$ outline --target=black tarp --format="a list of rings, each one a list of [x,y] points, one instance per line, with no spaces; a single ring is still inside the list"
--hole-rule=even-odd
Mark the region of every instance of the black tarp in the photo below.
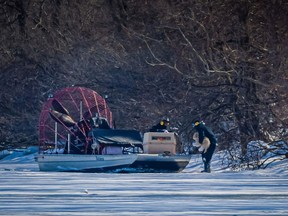
[[[133,146],[142,148],[143,140],[142,133],[136,130],[131,130],[105,129],[94,129],[92,132],[94,139],[96,139],[98,143],[106,145],[117,146],[121,146],[128,147]]]

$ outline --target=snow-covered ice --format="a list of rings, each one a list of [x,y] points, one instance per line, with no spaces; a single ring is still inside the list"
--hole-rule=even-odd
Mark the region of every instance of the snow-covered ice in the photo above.
[[[37,164],[34,159],[35,154],[25,154],[17,152],[0,160],[0,215],[66,215],[92,215],[121,215],[162,215],[245,215],[249,216],[260,215],[288,215],[288,182],[287,159],[274,163],[265,170],[233,172],[222,167],[220,155],[215,154],[212,165],[213,173],[200,173],[202,166],[200,155],[194,155],[188,167],[182,173],[141,173],[137,174],[101,173],[71,173],[49,172],[39,172]]]

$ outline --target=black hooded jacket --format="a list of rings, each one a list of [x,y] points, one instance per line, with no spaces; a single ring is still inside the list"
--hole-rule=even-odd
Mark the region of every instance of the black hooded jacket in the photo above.
[[[214,145],[212,144],[216,145],[217,141],[217,140],[215,135],[209,127],[207,127],[202,123],[198,124],[200,125],[195,126],[195,128],[199,134],[199,141],[201,144],[206,136],[210,141],[211,144]]]

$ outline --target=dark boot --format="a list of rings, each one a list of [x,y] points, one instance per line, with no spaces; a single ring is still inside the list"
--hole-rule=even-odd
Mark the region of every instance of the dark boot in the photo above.
[[[210,163],[204,162],[204,170],[200,171],[203,172],[211,173]]]
[[[207,173],[211,173],[210,163],[206,163],[206,168],[205,168]],[[204,166],[205,166],[205,165],[204,164]]]

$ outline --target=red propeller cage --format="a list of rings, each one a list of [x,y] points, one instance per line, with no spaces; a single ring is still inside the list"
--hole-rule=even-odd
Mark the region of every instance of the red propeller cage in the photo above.
[[[55,136],[57,136],[58,145],[65,144],[68,139],[69,128],[68,128],[61,124],[54,124],[57,122],[51,117],[50,112],[53,108],[52,103],[53,100],[57,100],[69,113],[70,117],[77,122],[82,120],[85,121],[94,117],[98,112],[98,116],[106,118],[112,128],[112,114],[104,99],[96,92],[90,89],[82,87],[69,87],[56,91],[53,96],[49,97],[47,101],[43,105],[40,116],[39,121],[39,151],[44,151],[50,148],[55,148]]]

